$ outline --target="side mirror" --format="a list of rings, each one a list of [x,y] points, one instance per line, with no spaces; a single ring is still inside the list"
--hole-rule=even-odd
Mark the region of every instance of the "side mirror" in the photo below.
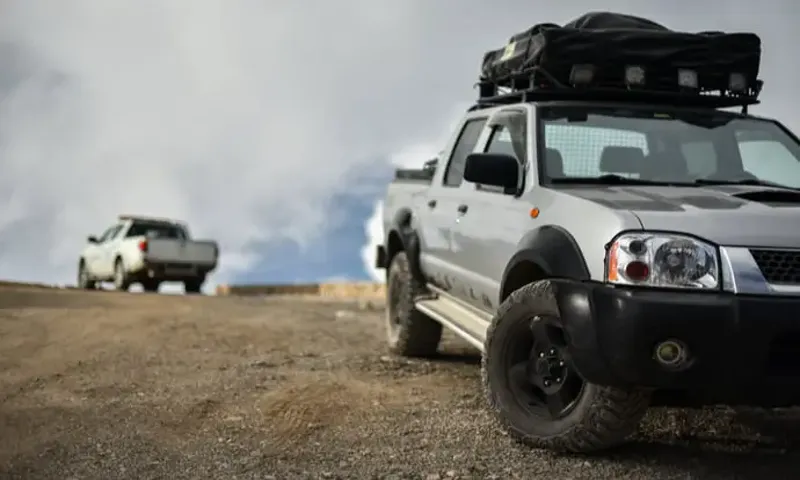
[[[519,184],[520,170],[520,166],[518,160],[514,157],[506,154],[484,153],[474,153],[467,156],[464,173],[464,180],[478,184],[495,186],[505,188],[517,188]]]
[[[92,235],[91,235],[87,237],[88,244],[89,243],[98,243],[98,239],[96,236]]]

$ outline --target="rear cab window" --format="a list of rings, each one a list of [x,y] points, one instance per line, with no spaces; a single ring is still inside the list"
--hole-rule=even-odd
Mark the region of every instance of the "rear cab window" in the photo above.
[[[172,239],[183,240],[187,238],[186,233],[183,228],[177,225],[173,224],[157,222],[138,221],[134,221],[128,230],[126,238],[143,236],[148,238],[159,239]]]

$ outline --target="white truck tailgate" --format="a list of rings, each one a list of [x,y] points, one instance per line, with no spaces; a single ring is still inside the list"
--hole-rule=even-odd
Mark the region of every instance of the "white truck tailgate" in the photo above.
[[[146,257],[148,261],[168,263],[182,263],[196,265],[214,265],[217,260],[217,246],[215,241],[199,241],[167,239],[149,239],[148,244],[147,253]]]

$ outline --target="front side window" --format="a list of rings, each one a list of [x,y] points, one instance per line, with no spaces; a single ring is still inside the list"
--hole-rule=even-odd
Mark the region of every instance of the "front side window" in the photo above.
[[[486,153],[501,154],[508,155],[520,159],[515,151],[510,130],[504,124],[494,127],[485,151]]]
[[[458,187],[462,183],[464,170],[467,156],[473,152],[484,126],[486,122],[486,118],[480,118],[467,121],[459,135],[449,160],[444,180],[444,186],[453,187]]]
[[[116,224],[107,229],[101,236],[98,240],[98,243],[103,243],[112,240],[117,234],[122,227],[122,225]]]
[[[791,136],[773,122],[716,110],[688,111],[659,111],[643,109],[596,108],[582,106],[541,108],[539,117],[543,125],[543,143],[548,154],[559,153],[561,165],[556,166],[551,162],[544,162],[544,171],[547,178],[576,183],[583,179],[591,180],[609,176],[675,184],[762,182],[800,189],[800,147]]]

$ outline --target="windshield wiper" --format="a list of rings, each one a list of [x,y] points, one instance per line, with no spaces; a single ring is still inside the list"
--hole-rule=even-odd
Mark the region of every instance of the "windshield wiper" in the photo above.
[[[779,188],[793,190],[798,190],[798,189],[777,183],[769,181],[752,178],[746,178],[742,179],[723,180],[707,179],[697,179],[692,182],[696,185],[731,185],[754,186],[762,186]]]
[[[668,182],[647,180],[634,178],[630,178],[614,174],[608,174],[595,177],[558,177],[549,179],[554,184],[579,184],[602,185],[638,185],[665,186],[677,185],[673,182]]]

